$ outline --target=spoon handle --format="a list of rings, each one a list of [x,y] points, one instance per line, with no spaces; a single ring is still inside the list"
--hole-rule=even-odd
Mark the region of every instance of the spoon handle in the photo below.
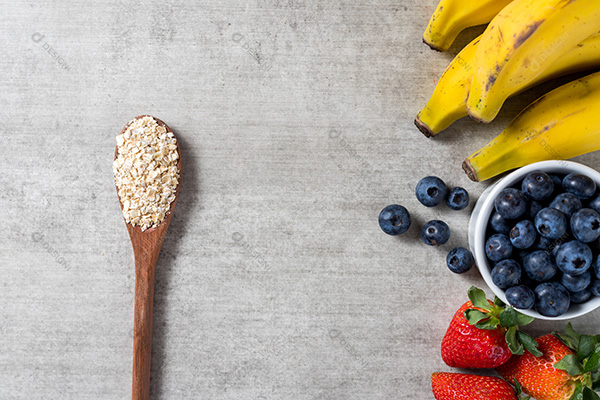
[[[135,269],[136,273],[135,286],[134,334],[132,399],[135,400],[149,400],[151,359],[152,332],[153,316],[153,307],[156,266],[159,252],[152,251],[148,252],[143,251],[135,255]]]

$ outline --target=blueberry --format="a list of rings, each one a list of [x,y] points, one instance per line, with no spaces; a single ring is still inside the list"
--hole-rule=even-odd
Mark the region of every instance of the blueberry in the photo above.
[[[592,266],[594,275],[598,279],[600,279],[600,255],[599,255],[594,256],[594,257]]]
[[[492,282],[497,286],[502,289],[506,289],[512,286],[519,285],[521,278],[521,267],[518,262],[512,259],[507,259],[499,262],[495,265],[491,272]]]
[[[549,174],[549,175],[553,182],[554,186],[554,194],[556,194],[562,191],[562,180],[563,178],[557,175],[551,174]]]
[[[516,248],[521,249],[525,249],[531,247],[535,241],[537,236],[536,230],[534,224],[528,220],[524,220],[517,223],[514,228],[510,232],[509,237],[512,244]]]
[[[384,208],[379,215],[379,226],[384,232],[390,235],[399,235],[407,231],[411,224],[411,218],[407,209],[401,205],[393,204]]]
[[[496,212],[494,212],[490,219],[490,225],[495,232],[499,233],[508,234],[512,227],[511,221],[506,219]]]
[[[424,243],[431,246],[442,245],[446,243],[449,239],[450,235],[450,231],[449,227],[445,222],[438,220],[433,220],[426,223],[423,227],[421,231],[421,238]]]
[[[554,183],[551,177],[547,174],[541,171],[533,171],[524,178],[521,184],[521,191],[530,198],[539,201],[544,200],[551,196],[554,190]]]
[[[590,268],[592,261],[592,253],[589,246],[576,240],[573,240],[560,246],[556,254],[556,265],[561,271],[570,275],[575,276],[583,274]]]
[[[567,229],[567,219],[565,215],[559,211],[553,208],[543,208],[537,215],[535,219],[535,226],[539,234],[550,239],[557,239],[565,233]]]
[[[581,199],[586,199],[591,198],[594,194],[596,190],[596,185],[594,181],[586,175],[578,174],[570,174],[563,178],[562,185],[564,190],[575,195],[576,196]]]
[[[505,219],[515,219],[520,217],[526,212],[527,206],[527,200],[524,194],[519,190],[512,188],[506,188],[499,193],[494,202],[496,211]]]
[[[536,250],[543,250],[549,252],[553,251],[552,250],[554,241],[551,239],[546,238],[540,235],[538,235],[535,242],[534,243],[531,247],[531,249]]]
[[[547,283],[542,283],[536,287],[534,291],[536,296],[535,308],[542,315],[550,317],[556,317],[562,315],[569,309],[570,303],[570,295],[567,289],[559,283],[555,282],[545,282]]]
[[[594,296],[600,297],[600,280],[593,280],[589,288]]]
[[[587,288],[577,292],[570,292],[570,296],[571,302],[575,304],[579,304],[583,303],[587,301],[591,298],[592,294],[591,290]]]
[[[513,247],[509,239],[506,235],[502,234],[494,234],[486,241],[485,250],[487,257],[492,261],[496,262],[510,257],[512,253]]]
[[[428,207],[434,207],[442,203],[446,199],[447,191],[446,185],[440,178],[433,176],[427,176],[419,181],[416,187],[416,197],[422,204]]]
[[[528,205],[527,210],[525,214],[525,217],[531,220],[534,220],[536,215],[540,210],[544,208],[539,202],[535,201],[530,201]]]
[[[553,208],[561,212],[570,218],[576,211],[582,208],[582,204],[580,200],[574,195],[570,193],[561,193],[554,198],[550,204],[550,208]]]
[[[446,203],[449,208],[453,210],[461,210],[467,207],[469,203],[469,194],[464,188],[460,187],[455,187],[450,190],[446,199]]]
[[[600,214],[595,210],[588,208],[583,208],[576,212],[571,218],[570,224],[572,233],[577,240],[586,243],[592,242],[600,237]]]
[[[527,256],[531,254],[531,253],[530,249],[522,250],[524,249],[518,249],[517,253],[515,258],[520,262],[526,258]],[[514,254],[513,255],[514,257]]]
[[[588,206],[590,208],[598,212],[600,212],[600,195],[597,195],[589,201]]]
[[[449,252],[446,259],[448,268],[453,272],[459,274],[467,272],[471,269],[474,263],[474,259],[472,253],[464,247],[457,247]]]
[[[585,273],[577,276],[574,276],[564,273],[561,278],[561,283],[565,288],[571,292],[578,292],[585,289],[590,285],[591,279],[591,275],[590,271],[586,271]]]
[[[508,288],[505,293],[508,303],[514,307],[520,309],[529,309],[533,307],[535,303],[535,295],[533,291],[528,287],[524,285],[519,285]]]
[[[557,271],[557,268],[553,261],[552,256],[547,252],[542,250],[538,250],[533,252],[523,260],[523,268],[528,277],[538,282],[544,282],[549,280],[554,277]]]

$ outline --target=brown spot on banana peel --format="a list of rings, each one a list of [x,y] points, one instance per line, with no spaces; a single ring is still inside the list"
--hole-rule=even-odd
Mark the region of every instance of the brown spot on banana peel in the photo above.
[[[543,20],[536,21],[528,25],[523,29],[519,35],[519,36],[514,35],[516,38],[513,46],[515,49],[520,47],[538,28],[545,20],[546,19],[541,19]]]

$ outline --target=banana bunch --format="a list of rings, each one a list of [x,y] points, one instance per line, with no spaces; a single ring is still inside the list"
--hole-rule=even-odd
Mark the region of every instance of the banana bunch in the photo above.
[[[420,111],[415,120],[415,124],[426,137],[433,137],[446,129],[459,119],[468,116],[467,107],[467,101],[470,91],[474,65],[474,58],[480,38],[479,36],[469,44],[454,58],[441,77],[433,93],[425,107]],[[524,91],[545,81],[575,73],[600,68],[600,34],[596,34],[585,40],[567,52],[556,62],[551,65],[521,90]],[[514,95],[518,93],[509,93],[509,97]]]
[[[600,68],[600,0],[481,0],[476,2],[461,0],[441,0],[423,36],[425,42],[437,50],[445,50],[450,46],[460,31],[466,27],[490,22],[483,34],[467,45],[453,60],[443,74],[427,104],[415,118],[415,125],[428,137],[435,136],[459,119],[468,115],[478,121],[488,123],[494,119],[507,99],[546,80],[573,73]],[[562,112],[576,106],[585,106],[587,110],[599,111],[597,92],[579,98],[583,86],[599,90],[593,83],[600,79],[594,75],[562,87],[532,104],[515,119],[500,136],[483,149],[468,158],[462,166],[473,180],[484,180],[510,169],[538,160],[572,156],[595,150],[595,139],[600,147],[600,132],[586,140],[573,140],[572,136],[582,135],[581,125],[588,123],[587,131],[600,127],[600,122],[585,120],[587,113],[565,114],[559,124],[556,120]],[[544,127],[534,136],[545,143],[550,143],[549,138],[571,130],[569,146],[565,148],[559,147],[553,154],[523,132],[537,132],[540,124]],[[554,145],[562,144],[559,140],[553,139]]]
[[[471,155],[463,163],[463,169],[473,181],[482,181],[514,168],[538,161],[569,158],[594,151],[600,150],[600,122],[598,118],[600,114],[600,71],[588,76],[561,86],[535,101],[522,111],[497,137],[484,147]]]

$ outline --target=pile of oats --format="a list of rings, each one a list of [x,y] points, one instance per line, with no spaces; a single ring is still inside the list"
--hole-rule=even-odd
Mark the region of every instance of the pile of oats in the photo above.
[[[143,231],[161,223],[175,198],[176,189],[179,183],[180,172],[177,168],[178,155],[176,139],[172,132],[167,132],[166,128],[160,125],[151,117],[143,117],[132,121],[124,133],[116,136],[118,155],[113,164],[113,170],[119,197],[123,206],[123,214],[127,223],[140,226]]]

